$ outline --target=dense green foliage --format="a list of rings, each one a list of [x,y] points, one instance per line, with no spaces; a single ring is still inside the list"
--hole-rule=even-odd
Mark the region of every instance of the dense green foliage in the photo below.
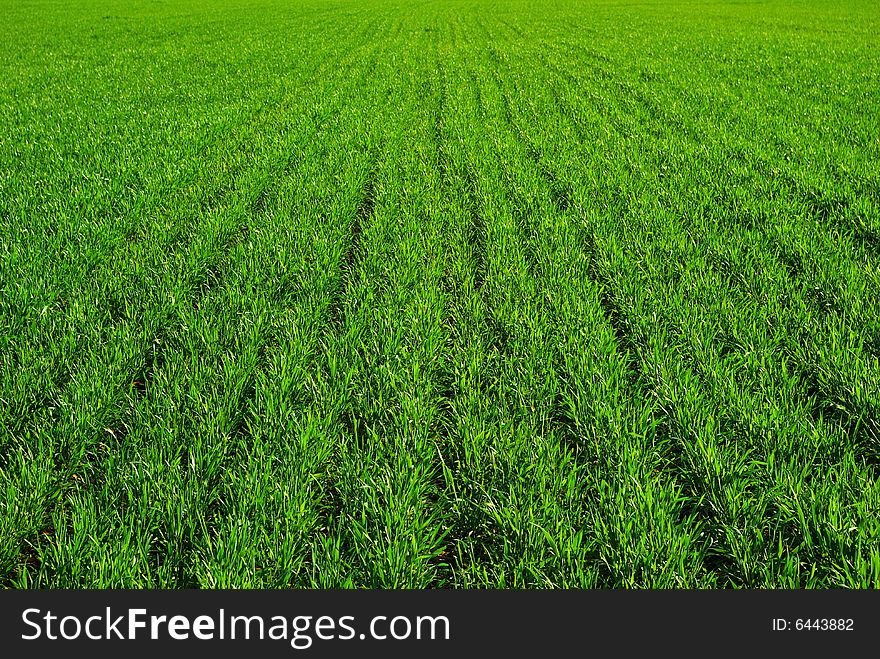
[[[878,587],[880,574],[880,8],[871,0],[738,2],[570,0],[214,0],[2,0],[0,87],[0,582],[9,587],[442,587]]]

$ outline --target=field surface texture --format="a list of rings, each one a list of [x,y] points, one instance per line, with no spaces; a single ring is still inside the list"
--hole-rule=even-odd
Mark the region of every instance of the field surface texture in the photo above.
[[[880,10],[873,0],[733,2],[570,0],[252,0],[0,0],[0,511],[0,586],[13,587],[878,587],[880,576]]]

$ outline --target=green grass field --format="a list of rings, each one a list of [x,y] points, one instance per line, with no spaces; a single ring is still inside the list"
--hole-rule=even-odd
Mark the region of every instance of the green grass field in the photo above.
[[[880,567],[880,8],[873,0],[646,1],[583,0],[0,0],[4,22],[0,68],[0,585],[7,587],[879,587]]]

